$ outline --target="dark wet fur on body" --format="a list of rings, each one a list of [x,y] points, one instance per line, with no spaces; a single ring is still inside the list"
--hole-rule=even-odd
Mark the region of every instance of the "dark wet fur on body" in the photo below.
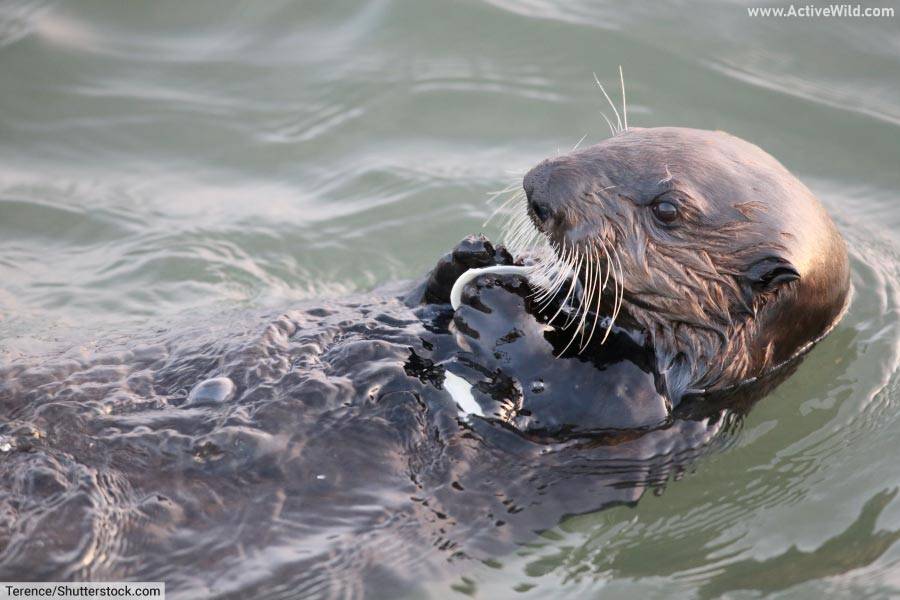
[[[559,439],[524,436],[503,419],[463,418],[442,385],[448,366],[474,379],[487,408],[499,366],[525,367],[520,358],[553,360],[553,348],[528,333],[510,341],[512,329],[537,327],[521,313],[527,301],[520,283],[486,280],[469,292],[469,298],[494,315],[468,308],[456,319],[468,323],[469,336],[456,332],[445,309],[427,306],[415,311],[394,298],[372,298],[289,312],[260,327],[258,317],[234,317],[213,328],[169,330],[101,354],[44,361],[40,366],[8,365],[2,369],[0,436],[12,447],[0,455],[0,578],[6,580],[129,579],[167,582],[167,594],[175,599],[270,593],[283,586],[298,595],[389,598],[476,561],[508,552],[565,516],[636,501],[649,486],[660,485],[685,468],[722,429],[734,426],[736,413],[719,409],[710,415],[670,420],[653,431],[602,431],[596,437]],[[604,377],[595,364],[574,358],[568,370],[545,373],[545,399],[574,398],[571,378]],[[581,388],[582,402],[614,404],[596,417],[638,419],[625,397]],[[230,377],[236,390],[219,399],[211,392],[200,402],[189,399],[191,387],[210,377]],[[624,363],[636,382],[651,384],[643,391],[654,400],[653,374]],[[469,342],[466,352],[455,354],[459,334]],[[526,405],[540,398],[526,389]]]

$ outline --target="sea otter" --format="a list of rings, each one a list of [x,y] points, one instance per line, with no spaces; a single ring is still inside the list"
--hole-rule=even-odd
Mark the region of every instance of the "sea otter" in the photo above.
[[[657,371],[663,376],[667,397],[675,404],[687,393],[698,394],[722,390],[753,380],[789,361],[828,332],[842,316],[850,294],[849,264],[844,240],[820,203],[801,182],[761,148],[723,132],[667,127],[646,129],[634,127],[587,149],[545,160],[525,174],[523,185],[529,221],[520,220],[516,237],[532,225],[553,251],[562,271],[576,274],[584,289],[578,330],[592,328],[605,315],[644,339],[654,355]],[[428,298],[450,300],[439,285],[448,278],[435,275]],[[601,288],[611,274],[616,290],[603,296]],[[551,292],[559,288],[565,277],[557,276]],[[512,264],[506,254],[497,264]]]
[[[477,237],[467,238],[412,290],[384,290],[324,306],[303,306],[266,320],[243,314],[134,336],[91,352],[78,348],[57,357],[0,364],[0,580],[165,580],[169,598],[252,595],[287,589],[292,595],[390,597],[463,562],[495,557],[569,515],[637,501],[645,489],[665,482],[739,421],[740,412],[790,372],[795,357],[832,327],[843,312],[849,292],[846,250],[833,224],[809,191],[774,160],[756,147],[724,133],[664,128],[627,130],[596,146],[544,161],[527,174],[508,249]],[[530,275],[478,277],[465,286],[457,311],[450,304],[454,284],[470,269],[517,265]]]

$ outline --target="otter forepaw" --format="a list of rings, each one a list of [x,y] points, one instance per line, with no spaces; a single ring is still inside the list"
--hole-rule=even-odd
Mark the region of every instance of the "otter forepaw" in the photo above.
[[[469,235],[457,244],[452,251],[444,255],[424,280],[405,298],[408,305],[428,303],[433,304],[445,304],[450,302],[450,293],[454,283],[463,273],[470,269],[498,265],[513,265],[513,258],[504,246],[496,246],[483,235]]]

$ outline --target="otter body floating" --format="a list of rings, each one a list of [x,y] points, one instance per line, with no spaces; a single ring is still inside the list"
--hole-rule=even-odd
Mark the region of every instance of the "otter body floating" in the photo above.
[[[470,269],[459,276],[452,287],[450,295],[450,301],[451,305],[454,310],[458,309],[461,304],[462,293],[465,286],[479,276],[484,274],[505,275],[520,275],[526,278],[532,271],[534,267],[524,266],[502,265]]]

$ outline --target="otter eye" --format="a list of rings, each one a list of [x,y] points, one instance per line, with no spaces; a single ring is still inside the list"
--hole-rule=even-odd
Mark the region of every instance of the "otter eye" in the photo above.
[[[653,205],[652,208],[654,215],[661,221],[665,223],[672,223],[678,218],[678,209],[676,205],[668,201],[662,201]]]

